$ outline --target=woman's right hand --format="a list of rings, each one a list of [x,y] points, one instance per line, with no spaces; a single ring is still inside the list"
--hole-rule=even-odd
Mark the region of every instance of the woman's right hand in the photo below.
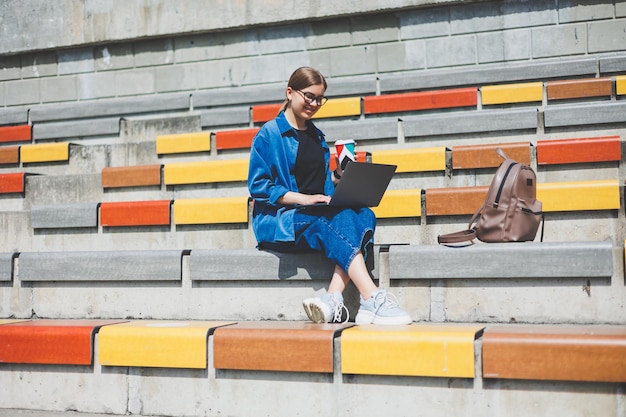
[[[288,191],[285,195],[278,199],[278,202],[285,205],[312,205],[322,203],[329,204],[331,197],[321,194],[317,194],[311,195]]]

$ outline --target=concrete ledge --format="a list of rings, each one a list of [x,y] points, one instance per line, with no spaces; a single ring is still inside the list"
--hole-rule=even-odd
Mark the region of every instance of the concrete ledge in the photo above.
[[[33,106],[30,110],[30,116],[33,123],[71,119],[76,119],[115,116],[124,116],[161,111],[189,110],[189,93],[177,93],[175,94],[164,94],[117,99],[105,99],[94,101],[83,101],[63,104],[57,103],[46,105],[41,105]],[[23,110],[25,119],[27,114],[27,110]]]
[[[612,57],[603,57],[599,59],[600,69],[600,75],[606,75],[617,72],[622,72],[626,67],[626,57]]]
[[[233,88],[223,88],[200,91],[193,94],[193,104],[195,109],[199,109],[203,107],[210,107],[240,104],[247,104],[274,103],[279,102],[285,99],[285,86],[282,82],[281,84],[267,84]]]
[[[238,107],[219,108],[199,111],[202,126],[205,127],[226,126],[231,125],[247,125],[250,121],[250,106],[236,106]]]
[[[613,277],[613,247],[610,241],[596,242],[533,242],[511,243],[478,243],[465,247],[449,247],[438,245],[391,246],[389,250],[389,271],[390,279],[452,279],[485,278],[587,278]]]
[[[11,281],[13,276],[13,261],[17,254],[12,252],[4,252],[0,254],[0,281]]]
[[[216,280],[252,281],[281,280],[313,280],[320,279],[327,280],[332,276],[334,265],[321,254],[316,252],[283,253],[253,249],[194,250],[190,254],[191,281]]]
[[[112,251],[24,252],[19,255],[18,263],[19,267],[19,279],[24,282],[37,281],[43,282],[58,281],[182,281],[182,257],[185,251],[181,250],[161,250],[147,251]]]
[[[606,123],[622,123],[626,122],[626,102],[621,101],[617,102],[607,102],[600,104],[549,106],[544,110],[545,123],[545,127],[564,127],[582,125],[594,125]]]
[[[90,136],[118,135],[120,131],[120,124],[119,117],[113,117],[111,118],[102,118],[87,120],[75,120],[62,122],[42,123],[37,123],[33,125],[33,137],[34,141],[46,139],[67,138]]]
[[[523,108],[514,110],[491,110],[460,112],[452,112],[444,115],[408,117],[403,118],[404,131],[406,138],[451,134],[482,132],[505,131],[532,129],[537,129],[537,108]]]
[[[34,229],[57,228],[71,228],[98,227],[98,207],[99,203],[86,203],[66,204],[50,205],[32,206],[31,211],[31,224]]]
[[[431,88],[439,88],[497,83],[518,81],[537,80],[559,77],[564,78],[576,76],[595,76],[597,69],[597,58],[592,58],[576,60],[561,60],[536,64],[486,65],[479,68],[464,68],[448,70],[421,72],[413,74],[389,75],[380,75],[380,88],[382,92],[407,91]]]
[[[365,140],[372,139],[396,139],[398,135],[398,117],[385,117],[369,120],[347,121],[346,120],[330,122],[316,121],[316,124],[324,133],[328,142],[345,139]]]
[[[28,119],[28,108],[22,107],[14,107],[8,108],[4,107],[0,109],[0,125],[11,124],[20,124],[27,123]]]

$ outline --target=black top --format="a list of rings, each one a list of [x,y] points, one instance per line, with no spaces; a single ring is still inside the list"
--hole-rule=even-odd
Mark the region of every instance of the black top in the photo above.
[[[294,173],[299,192],[306,194],[323,194],[326,175],[324,157],[324,150],[313,128],[309,128],[306,130],[298,130],[298,139],[299,143],[295,166],[294,167]]]

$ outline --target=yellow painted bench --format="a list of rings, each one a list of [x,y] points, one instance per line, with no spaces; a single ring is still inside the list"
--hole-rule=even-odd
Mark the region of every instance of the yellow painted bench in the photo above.
[[[198,132],[177,134],[159,135],[156,139],[156,153],[159,155],[165,154],[188,153],[201,152],[210,151],[211,145],[211,132],[207,131]]]
[[[481,87],[482,105],[506,104],[530,102],[541,102],[543,98],[543,82],[533,82],[529,83],[511,84],[487,86]]]
[[[615,78],[616,88],[616,94],[618,95],[622,95],[626,94],[626,75],[621,75],[623,76],[618,76]]]
[[[541,183],[537,184],[537,199],[542,202],[544,212],[566,211],[603,210],[620,209],[620,191],[619,182],[616,178],[615,180],[600,180],[571,182]]]
[[[242,197],[227,197],[205,198],[178,199],[173,202],[173,212],[174,224],[179,225],[204,224],[248,223],[249,196]]]
[[[164,165],[163,174],[165,185],[173,185],[224,182],[247,181],[248,173],[249,159],[232,159],[230,160],[218,160],[195,162],[170,163]]]
[[[325,105],[320,108],[314,116],[314,119],[339,117],[360,116],[361,112],[361,97],[348,97],[346,98],[335,98],[329,99]],[[274,118],[279,113],[282,103],[272,104],[256,105],[252,106],[252,121],[255,123],[260,123],[268,121]]]
[[[208,336],[218,327],[232,324],[232,322],[218,321],[170,321],[138,320],[101,328],[98,337],[98,361],[103,366],[155,367],[176,368],[206,369],[208,354]]]
[[[329,99],[325,105],[320,108],[314,116],[315,119],[326,118],[360,116],[361,112],[361,97],[350,97],[346,98]]]
[[[417,217],[421,216],[421,199],[422,189],[406,189],[404,190],[387,190],[378,206],[372,208],[377,218],[392,218],[413,217]]]
[[[61,142],[59,143],[31,144],[20,146],[20,159],[22,163],[56,162],[61,161],[69,161],[69,154],[70,142]]]
[[[430,148],[397,149],[387,150],[371,151],[371,159],[373,163],[388,164],[397,165],[396,173],[411,172],[438,171],[444,171],[446,168],[446,147],[434,147]]]
[[[346,374],[415,376],[475,378],[475,356],[474,341],[481,335],[484,325],[413,324],[404,326],[390,326],[368,325],[352,327],[343,331],[341,337],[341,373]]]

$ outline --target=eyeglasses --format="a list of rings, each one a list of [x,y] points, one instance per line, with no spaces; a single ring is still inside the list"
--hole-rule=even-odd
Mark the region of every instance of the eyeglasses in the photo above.
[[[312,93],[310,92],[306,92],[299,90],[294,90],[300,93],[303,97],[306,103],[310,105],[314,103],[315,102],[318,106],[322,106],[323,105],[327,102],[328,98],[324,96],[316,96]]]

